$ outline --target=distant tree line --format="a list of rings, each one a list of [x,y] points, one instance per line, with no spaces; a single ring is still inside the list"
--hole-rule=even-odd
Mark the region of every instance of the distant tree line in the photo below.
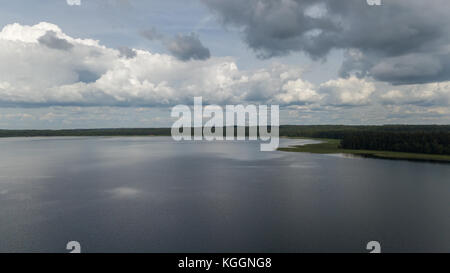
[[[64,136],[170,136],[171,132],[171,128],[119,128],[115,129],[81,129],[59,130],[0,130],[0,137],[41,137]]]
[[[365,132],[354,132],[344,136],[341,142],[341,147],[345,149],[353,149],[376,150],[390,151],[414,153],[439,154],[444,155],[450,155],[450,132],[379,132],[367,131]]]
[[[450,133],[450,125],[395,125],[373,126],[358,126],[336,125],[283,125],[279,127],[280,136],[291,137],[331,138],[336,139],[342,139],[349,134],[357,132],[382,132],[389,133],[397,132],[408,133],[425,132],[429,133],[436,132],[446,132]],[[24,137],[47,136],[152,136],[171,136],[171,128],[106,128],[104,129],[78,129],[56,130],[0,130],[0,137]],[[245,131],[248,133],[249,129],[248,126]],[[223,131],[226,132],[226,127]]]
[[[407,133],[415,133],[424,132],[428,133],[445,132],[450,133],[450,125],[393,125],[371,126],[359,126],[337,125],[307,125],[301,126],[293,125],[284,125],[280,127],[280,136],[297,137],[326,138],[335,139],[342,139],[347,136],[360,132],[375,132],[394,133],[398,132]]]
[[[418,153],[441,154],[450,155],[450,125],[399,125],[365,126],[325,125],[284,125],[279,127],[280,136],[291,137],[325,138],[340,139],[342,148],[349,149],[383,150],[392,151]],[[113,128],[111,129],[83,129],[61,130],[0,130],[0,137],[34,137],[57,136],[171,136],[171,128]],[[248,135],[249,128],[245,127],[245,134]],[[225,135],[227,127],[223,129]],[[235,126],[233,130],[237,131]]]
[[[377,150],[416,153],[420,153],[450,155],[450,125],[394,125],[372,126],[363,126],[318,125],[314,126],[280,126],[280,134],[291,137],[303,137],[322,138],[341,139],[341,148],[347,149],[368,150]]]

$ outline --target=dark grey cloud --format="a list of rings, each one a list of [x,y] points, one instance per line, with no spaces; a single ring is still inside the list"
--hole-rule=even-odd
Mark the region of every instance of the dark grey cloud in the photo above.
[[[74,47],[71,43],[64,39],[60,38],[58,38],[56,32],[52,31],[47,31],[45,34],[38,39],[39,43],[40,43],[48,47],[53,49],[64,50],[69,50]]]
[[[410,83],[418,84],[432,82],[437,82],[449,80],[450,74],[450,54],[431,54],[423,53],[419,54],[415,53],[416,54],[409,54],[396,57],[385,58],[380,61],[370,69],[370,74],[375,78],[379,80],[389,82],[396,85],[407,84],[412,84]]]
[[[78,79],[80,82],[87,83],[92,83],[97,81],[100,77],[101,76],[96,73],[88,70],[83,69],[76,71],[78,75]]]
[[[131,59],[137,56],[137,55],[136,51],[132,49],[125,46],[121,47],[118,48],[118,49],[120,53],[120,57],[125,57],[123,58]]]
[[[352,74],[360,76],[372,76],[376,79],[398,84],[450,80],[450,74],[447,68],[450,64],[450,58],[442,58],[450,53],[450,11],[447,7],[449,0],[408,0],[382,1],[383,6],[369,6],[366,0],[348,0],[344,1],[328,0],[250,0],[246,1],[236,0],[202,0],[218,17],[226,25],[238,26],[243,32],[244,41],[262,58],[286,55],[293,52],[304,52],[316,59],[325,58],[332,49],[357,50],[363,55],[356,59],[347,56],[340,72],[343,77]],[[418,75],[421,69],[412,68],[421,60],[426,60],[425,74]],[[406,62],[406,59],[420,56],[420,60]],[[395,68],[396,73],[389,76],[385,73]],[[440,64],[432,64],[432,60],[440,60]]]
[[[367,76],[370,69],[374,66],[373,59],[376,59],[376,57],[365,55],[360,51],[355,49],[351,49],[344,52],[344,60],[338,72],[341,77],[347,78],[354,75],[360,78],[363,78]]]
[[[170,53],[172,55],[178,59],[183,61],[196,60],[204,60],[209,59],[211,55],[209,49],[203,45],[199,38],[197,34],[193,33],[187,34],[188,35],[179,34],[174,37],[166,37],[162,34],[157,31],[157,30],[153,28],[147,30],[141,31],[141,35],[151,41],[158,41],[162,42],[165,47]]]
[[[151,28],[151,29],[144,30],[140,32],[141,35],[151,41],[159,40],[163,40],[164,39],[164,35],[158,32],[155,28]]]
[[[187,35],[178,35],[168,42],[167,48],[172,55],[181,60],[186,61],[193,59],[196,60],[205,60],[210,58],[210,50],[203,45],[197,35],[193,33]]]

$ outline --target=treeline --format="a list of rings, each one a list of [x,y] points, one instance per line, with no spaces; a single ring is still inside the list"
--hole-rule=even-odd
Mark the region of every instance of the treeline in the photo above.
[[[341,148],[348,149],[355,149],[393,151],[397,152],[420,153],[431,154],[450,155],[450,132],[379,132],[368,131],[364,132],[355,132],[345,135],[341,141]]]
[[[323,138],[340,139],[342,148],[349,149],[379,150],[403,152],[435,154],[443,154],[450,155],[450,125],[395,125],[373,126],[318,125],[306,125],[302,126],[290,125],[284,125],[279,127],[280,136],[291,137]],[[171,136],[171,128],[119,128],[117,129],[83,129],[61,130],[0,130],[0,137],[35,137],[58,136]],[[248,135],[249,129],[247,126],[244,134]],[[224,127],[224,135],[226,130]]]
[[[170,136],[171,132],[171,128],[120,128],[116,129],[81,129],[59,130],[0,130],[0,137],[41,137],[64,136]]]
[[[400,152],[450,155],[450,125],[394,125],[372,126],[343,126],[326,125],[322,126],[280,126],[280,134],[291,137],[301,137],[322,138],[341,139],[341,148],[347,149],[366,150],[376,150]]]
[[[290,125],[280,126],[280,135],[290,137],[303,137],[320,138],[341,139],[352,134],[362,132],[372,132],[395,133],[434,133],[445,132],[450,133],[450,125],[393,125],[371,126],[358,126],[336,125],[306,125],[302,126]]]
[[[363,132],[375,132],[396,133],[394,132],[410,133],[425,132],[423,133],[450,132],[450,126],[446,125],[442,126],[434,125],[395,125],[373,126],[357,126],[335,125],[283,125],[279,127],[280,136],[291,137],[300,137],[323,138],[341,139],[354,133]],[[57,130],[0,130],[0,137],[25,137],[48,136],[152,136],[171,136],[171,128],[107,128],[105,129],[79,129]],[[247,126],[246,135],[250,129]],[[226,127],[223,131],[226,132]]]

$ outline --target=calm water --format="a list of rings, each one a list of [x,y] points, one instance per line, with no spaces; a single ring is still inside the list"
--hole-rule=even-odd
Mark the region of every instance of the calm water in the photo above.
[[[367,241],[380,240],[384,252],[450,252],[450,165],[357,158],[344,158],[334,156],[277,152],[269,153],[259,152],[259,143],[230,142],[226,143],[175,143],[169,138],[34,138],[0,139],[0,252],[66,252],[65,247],[68,241],[75,240],[81,243],[83,252],[364,252]],[[284,144],[302,141],[282,140]]]

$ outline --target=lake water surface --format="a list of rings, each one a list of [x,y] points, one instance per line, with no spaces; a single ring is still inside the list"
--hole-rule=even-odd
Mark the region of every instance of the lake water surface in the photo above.
[[[260,152],[258,142],[191,142],[177,143],[168,137],[134,137],[118,138],[87,137],[83,138],[13,138],[0,140],[0,252],[66,252],[65,247],[68,241],[80,241],[83,252],[366,252],[366,243],[373,240],[380,241],[383,252],[450,252],[450,165],[440,164],[331,156],[300,153]],[[305,142],[301,140],[281,139],[283,145]]]

